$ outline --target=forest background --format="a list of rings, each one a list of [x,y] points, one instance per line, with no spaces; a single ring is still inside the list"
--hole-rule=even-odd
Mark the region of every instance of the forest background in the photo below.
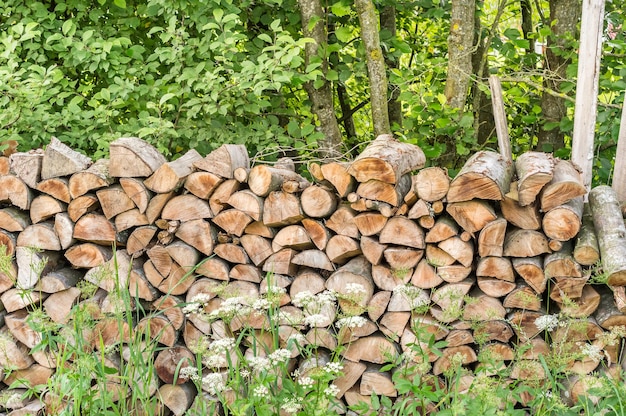
[[[471,152],[496,147],[496,136],[487,78],[494,74],[501,78],[513,154],[534,150],[554,152],[558,157],[570,157],[581,10],[580,0],[415,0],[343,0],[324,2],[317,0],[81,0],[55,1],[5,0],[0,5],[0,141],[16,140],[21,151],[41,147],[54,135],[73,148],[96,158],[107,157],[109,143],[122,136],[144,137],[172,160],[192,147],[205,154],[225,143],[243,143],[256,158],[268,160],[286,154],[301,160],[329,157],[351,157],[378,134],[392,132],[400,139],[421,146],[431,164],[449,168],[452,176]],[[626,4],[610,0],[606,2],[593,173],[595,184],[610,182],[626,81]]]

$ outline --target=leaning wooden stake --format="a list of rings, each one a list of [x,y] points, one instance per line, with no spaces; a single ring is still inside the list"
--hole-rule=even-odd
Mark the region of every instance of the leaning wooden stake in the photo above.
[[[499,78],[495,75],[489,76],[489,83],[492,96],[492,105],[500,154],[507,160],[512,160],[512,155],[508,129],[501,84]]]
[[[626,200],[626,106],[623,102],[622,107],[622,114],[615,159],[614,172],[612,186],[616,193],[619,201],[623,204]]]

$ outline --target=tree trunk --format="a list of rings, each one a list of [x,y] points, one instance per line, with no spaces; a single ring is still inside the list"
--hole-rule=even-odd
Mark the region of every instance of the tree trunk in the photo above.
[[[472,60],[475,4],[475,0],[453,0],[452,4],[450,34],[448,38],[448,71],[445,89],[445,93],[448,105],[454,108],[462,110],[465,105],[468,93],[472,71]]]
[[[326,80],[320,88],[315,88],[312,82],[304,84],[312,104],[312,109],[320,121],[320,127],[325,137],[320,143],[320,150],[323,157],[337,157],[340,153],[339,149],[341,145],[342,139],[334,109],[332,87]],[[325,46],[328,42],[327,35],[325,31],[325,18],[321,2],[317,0],[299,0],[298,3],[300,8],[303,33],[305,37],[313,38],[313,42],[306,43],[305,52],[306,65],[318,58],[322,60],[321,70],[325,76],[328,69],[328,62],[317,49]]]
[[[388,85],[389,91],[389,98],[388,105],[389,119],[391,126],[402,127],[402,114],[401,101],[399,100],[400,90],[401,92],[400,86],[389,83]],[[396,25],[396,9],[392,6],[385,6],[380,13],[380,21],[381,31],[388,31],[391,38],[395,37],[397,32]],[[388,68],[393,69],[398,67],[398,61],[390,54],[385,54],[385,62]]]
[[[387,81],[385,61],[380,44],[379,32],[375,6],[371,0],[356,0],[355,5],[359,19],[361,30],[361,35],[366,52],[366,56],[369,80],[370,84],[370,99],[374,131],[374,135],[378,136],[382,134],[391,134],[391,129],[389,119],[387,99]]]

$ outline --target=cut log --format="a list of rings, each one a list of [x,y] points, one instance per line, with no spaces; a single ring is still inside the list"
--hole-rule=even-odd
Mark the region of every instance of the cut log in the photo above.
[[[117,234],[114,225],[102,215],[96,214],[86,214],[79,218],[75,225],[73,238],[77,240],[90,242],[101,245],[110,246],[117,243],[123,245],[121,241],[117,238]]]
[[[395,344],[391,341],[382,336],[373,335],[366,337],[360,338],[353,343],[348,345],[346,349],[343,351],[343,355],[346,360],[355,361],[364,361],[372,363],[381,364],[388,362],[390,358],[394,358],[399,354]]]
[[[95,195],[91,194],[86,194],[75,199],[70,202],[68,206],[67,211],[69,216],[72,221],[77,222],[82,216],[86,214],[94,211],[100,208],[99,200]]]
[[[489,257],[483,257],[479,259],[476,269],[476,276],[481,277],[491,277],[514,283],[515,277],[510,259],[505,257],[487,256]]]
[[[124,191],[120,185],[113,185],[106,188],[98,190],[96,194],[100,203],[101,208],[107,219],[110,219],[121,213],[129,210],[135,208],[135,204]]]
[[[173,347],[179,335],[167,318],[161,315],[155,315],[153,316],[145,317],[139,321],[135,329],[136,333],[145,337],[149,340],[153,340],[168,347]],[[167,371],[163,370],[163,374],[170,373]],[[174,370],[170,372],[174,374]],[[155,361],[155,368],[156,366],[156,359]],[[169,381],[172,382],[173,378]],[[163,351],[167,351],[165,348]]]
[[[68,176],[88,168],[92,164],[92,160],[88,157],[70,148],[53,136],[51,142],[47,145],[45,150],[41,168],[41,178],[45,180],[53,177]]]
[[[8,174],[8,175],[0,176],[0,202],[9,202],[16,207],[22,210],[29,210],[31,202],[33,198],[33,193],[32,191],[25,182],[16,176]]]
[[[581,278],[567,277],[554,277],[555,282],[550,291],[550,298],[558,303],[565,303],[572,299],[579,299],[582,295],[582,291],[588,280],[588,277]]]
[[[61,250],[61,246],[59,238],[54,229],[54,224],[50,222],[43,222],[45,223],[33,224],[28,226],[18,235],[16,243],[17,247],[27,247],[34,249],[59,251]],[[8,234],[1,233],[0,236],[5,236]],[[5,242],[9,242],[5,238]]]
[[[146,187],[156,193],[165,193],[176,190],[182,185],[185,180],[193,171],[194,162],[201,161],[202,157],[195,149],[191,149],[179,158],[173,161],[165,163],[158,167],[153,174],[144,181]]]
[[[336,235],[331,237],[327,244],[325,252],[331,262],[338,264],[343,264],[349,259],[362,254],[359,242],[352,238],[342,235]]]
[[[69,189],[69,194],[72,200],[91,191],[106,187],[112,184],[113,181],[109,175],[109,159],[100,159],[84,170],[75,173],[70,177],[68,185]]]
[[[230,268],[227,262],[217,257],[212,257],[205,260],[200,264],[196,270],[197,274],[213,279],[225,281],[229,281]]]
[[[465,306],[463,312],[463,319],[467,320],[480,322],[505,319],[506,311],[504,307],[499,299],[488,295],[478,288],[474,288],[465,299]],[[479,338],[475,335],[477,339]]]
[[[438,247],[447,253],[453,258],[464,266],[469,267],[472,265],[474,254],[473,244],[470,242],[464,241],[459,237],[452,237],[440,242],[438,245]]]
[[[389,134],[384,134],[379,136],[367,146],[348,168],[348,173],[355,177],[358,182],[366,182],[371,179],[375,179],[392,184],[396,184],[402,176],[412,171],[422,168],[425,163],[425,158],[424,154],[420,148],[412,144],[400,142]]]
[[[37,185],[37,190],[53,197],[60,201],[65,203],[69,203],[72,198],[70,193],[68,180],[64,178],[51,178],[46,180],[40,181]]]
[[[411,207],[406,216],[411,219],[417,219],[426,216],[430,216],[435,214],[430,203],[422,199],[418,199]]]
[[[542,294],[546,289],[549,278],[545,274],[543,270],[543,257],[537,256],[538,257],[520,258],[516,258],[512,259],[512,263],[515,270],[532,289],[538,294]]]
[[[338,392],[335,398],[342,398],[347,391],[354,386],[361,377],[368,365],[360,362],[355,362],[346,360],[343,364],[342,374],[337,378],[333,382],[334,385],[338,387]]]
[[[268,196],[271,192],[280,190],[284,182],[289,181],[293,181],[299,184],[304,188],[310,184],[307,180],[297,173],[293,171],[286,169],[275,168],[264,165],[257,165],[250,170],[248,177],[248,185],[250,190],[257,195],[263,197]]]
[[[55,322],[61,324],[66,324],[69,320],[71,316],[71,311],[73,307],[78,301],[81,294],[80,289],[73,287],[52,294],[44,301],[43,306],[48,316]]]
[[[113,177],[147,177],[151,175],[162,165],[167,162],[164,156],[154,147],[147,142],[138,138],[132,137],[118,139],[109,144],[110,151],[109,174]]]
[[[539,211],[538,204],[534,204],[523,206],[519,204],[516,200],[506,195],[500,204],[502,214],[507,221],[515,226],[523,229],[536,230],[541,229],[542,220]]]
[[[577,197],[564,204],[553,208],[544,214],[542,224],[542,228],[547,237],[554,240],[563,241],[567,241],[577,236],[581,226],[581,222],[583,207],[583,197]]]
[[[600,295],[600,302],[594,316],[598,324],[603,328],[610,331],[613,326],[626,326],[626,315],[618,309],[615,303],[610,289],[606,286],[598,285],[598,292]]]
[[[446,216],[440,216],[436,221],[434,225],[428,231],[425,236],[425,243],[437,243],[444,240],[457,235],[459,231],[458,224],[451,219],[450,217]]]
[[[9,258],[14,255],[17,242],[16,238],[14,234],[10,233],[0,230],[0,247],[4,247],[2,255],[8,256]],[[32,236],[26,239],[23,239],[24,242],[29,243],[32,238],[37,238],[35,231],[28,227],[32,227],[33,226],[28,226],[27,228]],[[52,241],[54,241],[54,236],[52,236]]]
[[[515,283],[496,278],[486,277],[478,277],[477,280],[478,287],[487,295],[496,298],[503,298],[516,288],[516,284]]]
[[[526,342],[538,336],[543,331],[536,324],[537,319],[545,315],[543,312],[529,311],[522,311],[518,310],[509,314],[507,318],[520,341]]]
[[[384,257],[388,265],[393,269],[399,271],[412,270],[422,258],[424,251],[406,247],[387,247],[383,253]]]
[[[576,299],[571,299],[564,303],[560,303],[559,306],[560,312],[565,316],[573,318],[583,318],[591,316],[598,308],[602,297],[593,287],[592,285],[584,285],[580,298]],[[604,294],[611,296],[610,292]]]
[[[356,181],[352,175],[348,171],[348,163],[329,162],[321,165],[321,172],[325,180],[327,180],[335,189],[341,198],[345,198],[350,193],[356,189]]]
[[[224,144],[210,153],[203,159],[194,163],[194,165],[197,169],[209,172],[221,177],[229,179],[233,178],[234,171],[239,168],[250,169],[250,160],[245,145]]]
[[[325,188],[318,185],[308,186],[302,193],[301,198],[302,209],[307,216],[315,218],[327,218],[334,212],[337,206],[337,200],[334,193]]]
[[[304,218],[299,198],[296,195],[280,191],[276,191],[270,193],[265,200],[263,211],[263,222],[267,227],[284,226],[297,223]]]
[[[256,266],[260,266],[274,251],[269,240],[261,236],[250,234],[246,234],[241,237],[240,242],[250,259]]]
[[[212,222],[230,235],[234,235],[239,237],[242,236],[246,228],[253,220],[249,215],[237,209],[226,209],[228,210],[223,210],[213,218]]]
[[[213,252],[219,257],[229,262],[237,264],[246,264],[250,262],[248,257],[244,249],[240,246],[230,243],[222,243],[215,246]]]
[[[567,245],[562,251],[557,252],[544,256],[544,272],[549,278],[558,277],[573,277],[580,278],[583,276],[581,266],[574,259],[571,254],[571,245]]]
[[[544,234],[534,230],[515,229],[509,232],[508,231],[505,237],[504,248],[504,255],[510,257],[532,257],[551,252],[551,251],[548,245],[548,241]]]
[[[291,248],[297,250],[301,250],[313,248],[313,243],[306,230],[302,225],[289,225],[279,230],[272,242],[272,248],[274,252],[278,251],[283,248]]]
[[[186,414],[187,410],[191,408],[197,396],[197,392],[195,386],[190,382],[181,385],[169,384],[165,384],[159,387],[157,394],[160,402],[175,416],[181,416]]]
[[[326,282],[326,288],[344,296],[339,299],[339,305],[346,314],[355,315],[349,311],[361,313],[367,308],[368,303],[372,296],[374,291],[374,284],[371,271],[371,266],[363,256],[359,256],[352,259],[333,273],[330,276]],[[359,287],[355,285],[361,285],[359,292],[359,297],[354,295],[353,287]]]
[[[249,190],[242,190],[232,194],[227,201],[228,205],[250,216],[254,221],[258,221],[262,219],[264,199],[256,195]]]
[[[27,349],[24,345],[18,342],[11,334],[5,326],[0,331],[0,336],[5,346],[4,348],[0,349],[0,365],[6,368],[12,367],[10,368],[17,370],[21,370],[29,368],[34,362]]]
[[[208,218],[213,218],[213,214],[207,202],[191,194],[183,194],[174,197],[165,204],[161,213],[161,218],[168,220],[177,220],[182,222]]]
[[[425,248],[424,233],[422,229],[413,221],[404,217],[397,216],[389,219],[380,234],[379,240],[381,244],[394,244],[421,249]]]
[[[506,159],[498,153],[489,151],[479,151],[470,157],[461,170],[451,182],[447,197],[449,203],[468,201],[474,199],[497,200],[502,200],[505,194],[509,191],[510,183],[513,172],[513,165],[511,161]]]
[[[62,268],[62,269],[50,271],[48,273],[42,274],[42,276],[35,286],[37,290],[40,290],[46,293],[54,293],[66,290],[70,288],[75,287],[78,282],[83,276],[83,272],[70,268]]]
[[[44,301],[49,295],[42,292],[30,291],[28,292],[28,296],[24,296],[24,289],[13,288],[6,291],[0,295],[0,299],[7,313],[10,313],[27,307],[33,305],[37,305]],[[2,358],[3,350],[0,354],[0,363],[2,363]],[[0,364],[4,366],[8,364]]]
[[[442,350],[442,356],[437,360],[433,366],[433,374],[438,375],[442,374],[452,368],[456,365],[457,355],[460,356],[460,364],[465,365],[471,364],[477,361],[477,356],[474,350],[469,346],[464,345],[456,347],[447,347]]]
[[[377,239],[371,237],[363,236],[360,240],[360,247],[362,252],[365,257],[371,264],[376,265],[380,263],[383,257],[384,250],[387,248],[387,245],[379,243]]]
[[[335,270],[334,266],[326,254],[320,250],[313,249],[302,251],[294,256],[292,260],[293,264],[301,266],[310,267],[316,269],[331,271]]]
[[[533,203],[545,185],[546,185],[552,180],[554,167],[556,162],[551,154],[540,152],[525,152],[518,156],[515,162],[516,171],[518,176],[517,189],[518,201],[521,206],[527,206]]]
[[[600,259],[600,255],[598,241],[593,223],[593,216],[589,204],[585,202],[583,209],[582,223],[576,242],[573,254],[576,261],[583,266],[590,266],[596,264]]]
[[[9,158],[10,164],[10,171],[27,184],[31,189],[36,189],[38,183],[41,179],[41,170],[44,152],[40,148],[31,152],[20,152],[12,154]]]
[[[131,270],[128,283],[128,292],[131,297],[145,300],[146,301],[154,301],[159,295],[157,289],[151,284],[146,275],[142,264],[133,264],[132,270]]]
[[[508,224],[505,218],[500,217],[486,224],[480,232],[478,238],[478,253],[480,257],[493,256],[502,256],[503,252],[506,229]]]
[[[182,222],[176,231],[175,236],[195,248],[202,253],[208,256],[213,254],[213,250],[216,240],[216,232],[211,223],[201,219]]]
[[[370,200],[385,202],[396,208],[400,206],[404,201],[404,197],[410,190],[412,184],[411,175],[405,175],[400,178],[396,184],[391,184],[379,179],[371,179],[366,182],[362,182],[358,187],[356,191],[357,195],[363,198]]]
[[[354,223],[357,227],[361,235],[366,236],[371,236],[379,233],[383,228],[387,222],[388,217],[376,212],[364,212],[357,215],[353,218]]]
[[[373,265],[371,270],[372,280],[378,289],[386,291],[393,291],[396,287],[407,284],[411,279],[413,271],[411,270],[394,270],[388,267],[379,265]]]
[[[495,220],[497,216],[492,206],[487,201],[479,200],[472,200],[463,202],[447,203],[446,210],[459,225],[464,230],[472,234],[479,231],[489,223]]]
[[[477,323],[473,330],[473,335],[475,339],[485,343],[496,341],[505,343],[509,342],[514,335],[514,333],[509,324],[503,320],[488,320]]]
[[[607,275],[607,283],[612,286],[626,286],[626,229],[615,191],[611,188],[607,186],[598,186],[589,193],[589,201],[592,212],[595,229],[597,234],[600,251],[603,270]]]
[[[85,274],[84,279],[109,292],[126,288],[128,288],[128,280],[131,270],[131,258],[122,250],[117,251],[112,259],[101,265],[95,267],[91,269]]]
[[[440,268],[440,267],[453,265],[456,261],[456,259],[446,252],[433,244],[428,244],[426,247],[426,258],[429,263],[434,266]]]
[[[112,258],[112,251],[110,248],[90,243],[74,245],[65,252],[65,257],[74,268],[92,268],[103,264]]]
[[[370,396],[374,394],[381,395],[387,397],[397,397],[398,393],[392,380],[390,372],[381,372],[382,366],[370,364],[362,375],[360,385],[360,394],[366,396]]]
[[[59,238],[62,250],[66,250],[76,243],[73,238],[74,228],[74,223],[66,212],[62,212],[55,215],[54,224],[54,229],[56,234]]]
[[[413,188],[419,198],[429,202],[431,202],[443,199],[447,195],[450,185],[450,179],[447,172],[444,168],[436,167],[427,167],[429,168],[422,169],[417,173],[413,182],[414,184]]]
[[[437,273],[434,267],[428,263],[428,259],[421,259],[417,266],[416,266],[410,281],[412,285],[422,289],[429,289],[434,288],[440,285],[444,281]]]
[[[143,214],[136,208],[123,212],[117,215],[114,220],[116,229],[119,233],[120,232],[133,228],[141,226],[145,226],[149,224],[149,222],[145,214]]]
[[[295,274],[298,265],[293,264],[292,260],[296,253],[293,249],[285,248],[273,254],[265,260],[262,270],[266,272],[291,276]]]
[[[361,236],[358,228],[354,221],[354,217],[358,214],[353,210],[346,206],[340,206],[331,216],[326,222],[326,227],[338,234],[358,239]]]
[[[466,267],[460,264],[452,264],[448,266],[441,266],[437,267],[437,274],[445,281],[449,283],[454,283],[459,282],[467,277],[472,271],[472,267]]]
[[[518,282],[516,288],[507,295],[503,301],[503,306],[506,308],[512,308],[536,311],[540,311],[542,306],[542,301],[540,297],[538,297],[536,292],[529,286],[523,283]]]
[[[577,197],[585,195],[587,191],[583,184],[581,174],[577,167],[570,161],[566,160],[558,160],[555,165],[552,179],[544,188],[540,198],[542,211],[546,212],[553,208],[563,204]]]
[[[31,222],[28,213],[25,211],[17,209],[13,207],[6,207],[0,209],[0,229],[10,232],[16,232],[23,231]]]
[[[147,225],[136,228],[130,235],[128,239],[126,248],[128,253],[132,256],[137,257],[145,252],[145,251],[156,234],[158,230],[156,226]]]
[[[42,334],[39,332],[31,328],[28,322],[29,314],[27,310],[20,310],[6,315],[4,318],[6,326],[14,338],[29,348],[33,348],[42,341]]]

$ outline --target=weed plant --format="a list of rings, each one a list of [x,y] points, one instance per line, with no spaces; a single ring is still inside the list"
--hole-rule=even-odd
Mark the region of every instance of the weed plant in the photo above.
[[[179,362],[174,379],[185,381],[197,391],[196,399],[185,414],[246,416],[329,415],[349,414],[406,416],[411,415],[626,415],[626,389],[623,371],[614,361],[626,331],[621,326],[592,340],[583,338],[586,319],[547,313],[534,323],[550,347],[548,353],[528,360],[529,342],[520,342],[511,361],[486,348],[488,341],[476,340],[481,346],[477,364],[465,366],[461,355],[449,357],[450,365],[439,377],[431,374],[433,358],[441,357],[447,345],[418,319],[412,319],[415,339],[401,354],[390,356],[380,371],[390,375],[398,397],[373,394],[364,401],[347,407],[338,398],[345,363],[342,354],[352,340],[351,331],[365,324],[360,305],[364,288],[352,284],[344,295],[326,291],[319,293],[302,292],[290,300],[296,308],[284,309],[285,289],[274,284],[273,276],[269,273],[261,286],[261,294],[248,296],[230,292],[224,284],[215,283],[208,293],[202,293],[178,305],[190,320],[199,320],[211,326],[212,334],[196,338],[195,344],[186,346],[195,354],[195,360]],[[130,296],[127,288],[116,286],[114,293],[118,307],[104,314],[97,301],[104,293],[96,285],[83,281],[78,285],[80,295],[66,320],[54,323],[41,302],[34,302],[28,306],[28,327],[38,335],[38,344],[29,352],[48,357],[55,371],[46,384],[31,386],[18,378],[0,394],[0,406],[9,411],[35,397],[44,402],[49,415],[158,415],[167,413],[155,391],[158,381],[155,371],[155,357],[165,346],[159,343],[159,334],[134,330],[141,319],[166,313]],[[417,288],[407,287],[398,290],[409,295],[414,318],[425,312],[429,306]],[[580,376],[568,370],[576,363],[584,363],[594,359],[600,364],[594,373]],[[586,394],[570,398],[571,385],[577,381],[587,386]],[[6,255],[0,255],[0,271],[11,277],[11,263]],[[103,331],[103,322],[116,325],[116,336],[112,338]],[[512,375],[517,371],[541,376],[515,379]],[[5,379],[16,370],[4,363]],[[24,289],[23,296],[27,299],[34,289]]]

